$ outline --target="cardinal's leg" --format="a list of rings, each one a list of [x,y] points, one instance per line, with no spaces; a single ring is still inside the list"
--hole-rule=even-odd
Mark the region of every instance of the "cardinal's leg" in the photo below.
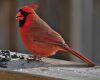
[[[36,61],[41,62],[42,61],[42,57],[38,55],[34,55],[36,56],[33,56],[33,61]]]
[[[30,63],[28,62],[36,61],[41,62],[42,61],[42,57],[37,55],[32,55],[31,57],[30,55],[28,59],[27,57],[27,62]]]

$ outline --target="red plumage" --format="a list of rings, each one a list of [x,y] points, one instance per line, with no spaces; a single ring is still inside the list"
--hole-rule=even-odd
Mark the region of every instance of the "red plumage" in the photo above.
[[[66,52],[70,52],[72,54],[76,56],[85,62],[90,66],[94,66],[96,64],[78,52],[69,47],[65,42],[61,36],[61,35],[56,32],[51,28],[50,27],[50,26],[37,15],[35,11],[37,8],[36,4],[35,6],[25,6],[19,10],[18,15],[17,13],[16,17],[19,22],[20,29],[20,33],[22,38],[22,40],[27,50],[29,51],[36,56],[42,57],[46,57],[49,56],[54,55],[57,51],[62,50]]]

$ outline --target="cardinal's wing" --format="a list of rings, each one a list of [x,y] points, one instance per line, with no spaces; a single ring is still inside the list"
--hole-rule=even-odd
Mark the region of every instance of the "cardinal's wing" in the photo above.
[[[49,27],[49,25],[42,20],[40,18],[40,21],[34,22],[30,27],[30,31],[29,29],[30,33],[30,37],[34,38],[33,39],[33,41],[35,41],[44,42],[48,44],[48,43],[53,44],[59,45],[64,44],[65,44],[64,40],[63,39],[59,34]]]

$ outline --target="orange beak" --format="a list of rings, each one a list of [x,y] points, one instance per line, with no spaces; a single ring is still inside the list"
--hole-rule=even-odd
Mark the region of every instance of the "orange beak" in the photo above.
[[[24,17],[19,11],[16,16],[16,20],[18,20],[19,21],[24,19]]]

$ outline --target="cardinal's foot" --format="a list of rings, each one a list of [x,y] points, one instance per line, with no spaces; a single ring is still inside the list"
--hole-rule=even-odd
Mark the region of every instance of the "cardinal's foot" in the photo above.
[[[35,61],[40,62],[42,62],[42,57],[38,56],[29,56],[31,57],[27,58],[27,63]]]
[[[41,62],[42,60],[43,59],[39,56],[34,56],[33,59],[33,61],[36,61]]]

